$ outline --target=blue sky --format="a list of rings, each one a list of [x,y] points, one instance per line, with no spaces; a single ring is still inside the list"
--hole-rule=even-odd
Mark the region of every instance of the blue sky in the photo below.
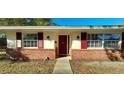
[[[63,26],[86,26],[90,25],[94,26],[98,25],[96,26],[103,25],[107,25],[120,24],[124,24],[124,18],[52,18],[52,21],[57,24]]]

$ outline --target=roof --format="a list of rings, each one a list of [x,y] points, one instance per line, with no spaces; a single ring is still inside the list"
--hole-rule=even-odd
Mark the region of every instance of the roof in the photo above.
[[[9,29],[7,30],[12,29],[124,29],[124,26],[0,26],[0,30],[5,29]]]

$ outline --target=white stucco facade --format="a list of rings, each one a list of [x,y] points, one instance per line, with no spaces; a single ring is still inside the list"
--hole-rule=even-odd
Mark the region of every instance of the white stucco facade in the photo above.
[[[43,38],[44,38],[44,49],[55,49],[54,41],[55,42],[55,36],[54,33],[51,33],[51,32],[45,32],[43,33]],[[5,33],[7,37],[7,48],[16,48],[17,47],[16,32],[15,31],[9,31]],[[27,32],[22,31],[22,39],[23,39],[23,34],[27,33]],[[38,33],[37,31],[35,32],[33,31],[31,33]],[[23,45],[23,40],[22,40],[22,45]],[[50,38],[49,39],[47,38],[49,36]],[[18,46],[20,46],[20,44]],[[29,32],[28,32],[29,33]],[[22,47],[23,47],[23,46]]]
[[[79,32],[75,33],[70,34],[70,48],[73,49],[81,49],[81,33]],[[79,38],[76,37],[79,36]]]
[[[55,34],[51,32],[44,32],[43,36],[44,40],[44,49],[55,49],[55,44],[54,46],[55,38]],[[49,38],[48,39],[48,37],[49,37]]]
[[[115,28],[102,28],[104,27],[100,28],[101,27],[97,28],[96,26],[96,28],[80,27],[31,27],[27,26],[29,27],[23,26],[24,27],[19,26],[21,27],[0,27],[0,32],[5,32],[7,37],[7,48],[16,48],[17,41],[16,38],[16,32],[22,32],[22,37],[24,33],[34,33],[43,32],[43,39],[44,49],[55,49],[56,47],[58,48],[59,41],[58,39],[59,35],[68,35],[69,37],[69,49],[81,49],[81,32],[94,33],[105,33],[109,34],[110,33],[114,33],[121,34],[124,30],[124,28],[119,28],[121,29]],[[23,40],[22,41],[22,46],[23,44]],[[79,36],[79,38],[76,37]],[[21,38],[23,39],[23,37]]]

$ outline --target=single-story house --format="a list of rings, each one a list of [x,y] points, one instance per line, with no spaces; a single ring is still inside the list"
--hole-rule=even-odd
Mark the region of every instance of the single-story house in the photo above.
[[[7,46],[6,51],[8,55],[16,57],[22,57],[30,59],[54,59],[58,57],[70,55],[72,59],[77,60],[75,59],[94,60],[109,60],[107,59],[116,60],[123,60],[124,56],[124,50],[123,52],[124,46],[124,27],[122,26],[0,26],[0,32],[4,33],[6,34],[7,42]]]

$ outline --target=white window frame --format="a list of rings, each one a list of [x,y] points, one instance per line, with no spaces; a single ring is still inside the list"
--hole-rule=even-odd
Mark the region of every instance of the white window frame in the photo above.
[[[120,40],[103,40],[105,39],[99,40],[88,40],[88,35],[97,34],[102,34],[104,36],[106,34],[115,34],[113,33],[88,33],[87,36],[87,42],[90,41],[102,41],[102,47],[88,47],[88,46],[87,44],[87,49],[104,49],[105,47],[104,46],[104,42],[107,41],[116,41],[120,42],[122,37],[120,33],[114,33],[116,34],[120,34]],[[115,48],[109,47],[106,49],[121,49],[121,46],[118,47],[120,48]],[[91,36],[90,37],[91,39]]]
[[[102,40],[87,40],[87,43],[89,41],[90,43],[90,47],[87,47],[90,49],[91,48],[95,49],[94,48],[100,49],[103,48],[103,43],[101,47],[91,47],[91,42],[93,41],[95,41],[93,42],[98,41],[98,42]],[[101,41],[101,43],[102,43],[102,42]],[[95,43],[94,44],[95,46]]]
[[[38,33],[23,33],[22,36],[22,41],[23,39],[22,44],[23,48],[33,49],[37,49],[38,47]],[[24,35],[26,34],[37,34],[37,40],[35,40],[33,41],[37,41],[37,47],[25,47],[24,44]]]
[[[87,34],[87,43],[88,41],[101,41],[101,40],[88,40],[88,35],[90,35],[90,39],[92,34],[94,34],[94,35],[97,34],[97,33],[89,33]],[[87,49],[103,49],[103,43],[102,43],[102,47],[88,47],[88,45],[87,45]],[[101,34],[101,33],[98,33],[98,34]],[[102,42],[103,42],[103,41]]]

